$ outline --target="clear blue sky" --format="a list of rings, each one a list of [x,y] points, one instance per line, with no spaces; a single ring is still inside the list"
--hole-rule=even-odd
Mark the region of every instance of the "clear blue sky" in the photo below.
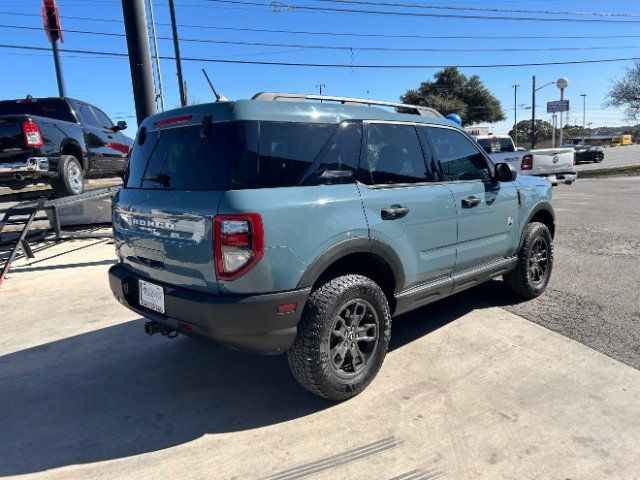
[[[180,26],[179,34],[182,38],[360,47],[485,49],[489,51],[461,52],[391,52],[347,50],[318,50],[290,47],[244,46],[180,42],[183,56],[248,60],[329,63],[446,65],[523,63],[629,57],[640,57],[640,38],[544,39],[417,39],[323,36],[228,31]],[[535,35],[640,35],[640,23],[625,25],[610,23],[569,23],[404,17],[326,12],[273,12],[270,8],[216,3],[203,0],[175,0],[179,24],[334,32],[433,35],[503,35],[517,37]],[[394,101],[407,89],[417,87],[421,81],[431,78],[436,69],[356,69],[310,68],[185,62],[183,67],[191,98],[206,102],[212,96],[200,69],[205,66],[220,92],[230,99],[245,98],[263,90],[305,92],[317,91],[316,85],[325,83],[325,94],[378,98]],[[586,93],[587,121],[596,126],[617,126],[626,124],[622,111],[602,108],[611,80],[622,75],[631,62],[507,68],[462,68],[466,75],[477,73],[502,103],[509,119],[492,127],[495,133],[505,133],[513,122],[514,97],[512,85],[518,83],[518,119],[530,118],[531,76],[535,73],[539,85],[564,76],[571,80],[565,96],[572,102],[571,122],[582,123],[582,93]],[[68,95],[97,104],[116,120],[124,118],[135,125],[134,107],[127,59],[63,54]],[[29,52],[0,48],[2,98],[58,95],[50,52]],[[640,4],[622,0],[489,1],[481,0],[451,1],[385,0],[394,3],[402,1],[441,6],[594,12],[640,13]],[[58,0],[63,28],[123,33],[121,4],[119,0]],[[0,24],[41,27],[40,0],[4,0],[0,5]],[[126,52],[125,38],[66,33],[63,48]],[[0,43],[45,47],[49,45],[44,32],[12,29],[1,27]],[[162,70],[167,106],[173,107],[179,104],[174,61],[162,60]],[[537,117],[549,120],[544,104],[560,95],[554,85],[538,91]],[[375,9],[371,6],[325,3],[314,0],[292,0],[292,4],[340,8]],[[412,10],[427,13],[551,17],[544,14],[462,12],[431,10]],[[154,0],[156,22],[169,23],[167,0]],[[161,55],[174,55],[171,41],[159,40]],[[543,51],[515,52],[497,52],[497,48],[535,48]],[[85,17],[119,20],[114,22],[72,19],[67,17]],[[158,36],[170,37],[169,26],[158,26]],[[585,49],[569,51],[553,51],[559,47]],[[387,10],[410,11],[399,7],[380,7]],[[640,17],[610,17],[640,21]],[[577,16],[571,18],[594,19],[599,17]],[[33,15],[14,16],[10,12]]]

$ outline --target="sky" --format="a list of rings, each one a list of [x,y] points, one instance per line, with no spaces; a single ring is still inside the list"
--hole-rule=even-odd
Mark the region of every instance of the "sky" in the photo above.
[[[321,83],[325,94],[396,101],[408,89],[418,87],[421,81],[430,80],[439,68],[352,68],[355,64],[440,66],[449,65],[485,65],[552,62],[640,57],[640,3],[633,1],[553,0],[467,1],[371,0],[358,4],[313,0],[283,0],[278,8],[269,7],[271,0],[240,0],[236,3],[205,0],[175,0],[182,57],[274,62],[343,64],[344,68],[302,67],[183,61],[183,72],[190,100],[200,103],[212,100],[212,94],[200,69],[205,67],[217,89],[229,99],[249,98],[258,91],[281,91],[316,94]],[[582,124],[582,94],[586,94],[586,121],[595,127],[628,125],[622,109],[604,108],[611,81],[622,76],[633,61],[609,63],[481,68],[460,68],[465,75],[477,74],[501,102],[507,119],[491,126],[493,133],[507,133],[513,124],[515,112],[519,121],[530,117],[532,75],[536,75],[538,87],[564,76],[570,80],[564,96],[571,102],[570,123]],[[2,99],[58,95],[51,52],[5,48],[1,45],[49,47],[40,16],[41,0],[1,0],[0,5],[0,90]],[[128,59],[69,53],[62,54],[68,95],[97,105],[114,119],[136,123]],[[124,34],[121,0],[58,0],[63,29],[107,33]],[[126,38],[118,35],[95,35],[66,31],[62,49],[126,53]],[[167,0],[153,0],[157,32],[160,56],[173,56]],[[175,61],[160,60],[166,109],[180,105]],[[621,13],[625,16],[560,15],[555,13],[492,12],[473,10],[445,10],[406,7],[410,3],[435,7],[576,12]],[[559,98],[559,91],[554,84],[537,91],[537,118],[550,120],[545,103]],[[286,1],[290,5],[387,12],[383,14],[348,13],[334,11],[286,9]],[[460,18],[464,16],[505,16],[542,19],[567,18],[589,22],[561,22],[536,20]],[[358,35],[319,35],[228,30],[236,28],[334,33]],[[442,49],[450,51],[426,51],[360,50],[371,47],[390,49]],[[465,36],[459,39],[425,38],[397,38],[400,34],[426,37]],[[278,46],[240,45],[233,42],[282,44]],[[377,6],[370,3],[402,3],[406,6]],[[583,36],[592,38],[562,39],[556,36]],[[221,41],[230,43],[203,43],[189,40]],[[518,84],[517,104],[514,100],[514,84]],[[638,23],[609,23],[613,20]],[[488,40],[487,36],[509,37]],[[528,49],[523,51],[507,51],[503,49]],[[445,18],[426,15],[451,15]],[[20,30],[17,26],[37,28]],[[311,45],[325,48],[304,48]]]

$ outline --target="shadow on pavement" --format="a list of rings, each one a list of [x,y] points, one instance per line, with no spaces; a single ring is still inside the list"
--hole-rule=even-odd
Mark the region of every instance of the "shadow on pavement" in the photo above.
[[[257,428],[303,417],[330,407],[331,403],[311,395],[300,387],[289,373],[286,356],[268,357],[247,354],[203,341],[181,336],[174,340],[145,336],[141,319],[27,349],[0,357],[0,476],[38,472],[62,466],[115,459],[164,449],[196,439],[203,435]],[[405,315],[394,320],[391,351],[401,347],[453,321],[473,309],[487,307],[487,303],[472,292],[459,295]]]

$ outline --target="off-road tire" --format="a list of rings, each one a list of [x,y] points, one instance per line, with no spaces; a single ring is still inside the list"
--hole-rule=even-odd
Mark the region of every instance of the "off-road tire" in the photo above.
[[[515,269],[503,276],[506,286],[517,296],[522,299],[529,300],[537,297],[543,293],[549,282],[553,268],[554,252],[553,239],[547,226],[538,222],[532,222],[525,227],[524,236],[524,240],[518,255],[517,265]],[[531,269],[531,264],[534,246],[540,240],[546,244],[547,260],[544,275],[539,281],[534,281]]]
[[[291,371],[298,382],[310,392],[333,401],[342,401],[355,396],[364,390],[377,374],[384,360],[390,339],[391,325],[391,318],[387,299],[379,286],[367,277],[352,274],[334,278],[312,292],[305,306],[298,328],[297,337],[288,352],[288,359]],[[334,323],[346,305],[363,300],[377,317],[377,338],[371,348],[370,356],[360,371],[351,373],[352,377],[344,378],[341,372],[335,370],[334,361],[330,357],[330,344],[335,327]]]
[[[55,194],[60,197],[81,194],[83,190],[84,172],[80,163],[76,157],[69,155],[62,155],[58,166],[59,176],[53,180],[52,185]]]

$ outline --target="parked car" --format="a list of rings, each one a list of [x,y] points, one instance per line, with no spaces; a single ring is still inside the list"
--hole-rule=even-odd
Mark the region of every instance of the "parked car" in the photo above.
[[[557,148],[526,150],[516,149],[510,136],[506,135],[484,135],[474,137],[477,142],[485,151],[494,162],[504,162],[509,163],[515,167],[520,175],[532,175],[547,178],[554,186],[560,183],[571,184],[577,179],[577,173],[575,169],[575,154],[573,146]]]
[[[602,162],[604,159],[604,152],[600,149],[596,147],[592,146],[584,145],[569,145],[566,147],[570,147],[574,149],[576,156],[576,163],[583,163],[587,162],[598,163]]]
[[[109,270],[110,287],[118,301],[146,319],[146,333],[197,335],[236,348],[264,354],[287,353],[291,371],[300,384],[313,393],[337,401],[357,395],[373,380],[385,357],[391,333],[391,318],[461,291],[499,275],[520,298],[530,299],[540,295],[548,284],[553,264],[554,213],[549,182],[534,176],[519,176],[510,163],[495,164],[460,127],[431,109],[383,102],[310,95],[261,93],[248,100],[195,105],[153,116],[143,121],[134,144],[126,183],[114,198],[114,237],[118,263]],[[403,114],[375,106],[393,106]]]
[[[120,132],[128,127],[124,121],[114,124],[108,116],[98,108],[85,102],[68,98],[36,98],[28,97],[24,99],[0,101],[0,186],[9,187],[15,190],[21,189],[30,184],[49,183],[58,195],[70,195],[82,193],[84,178],[123,176],[128,166],[129,150],[134,141]]]

